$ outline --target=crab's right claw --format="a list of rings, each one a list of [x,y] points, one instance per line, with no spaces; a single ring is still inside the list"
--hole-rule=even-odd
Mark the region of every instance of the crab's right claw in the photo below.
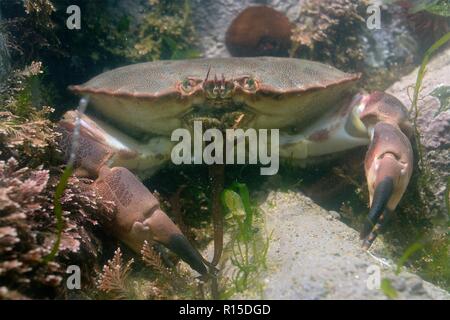
[[[79,149],[75,156],[76,175],[88,176],[97,180],[91,185],[103,199],[114,202],[117,208],[114,216],[105,217],[104,222],[116,237],[124,242],[139,254],[145,241],[151,242],[155,241],[161,243],[175,253],[195,270],[203,275],[207,273],[202,257],[198,252],[189,242],[180,230],[160,208],[158,200],[154,196],[129,170],[122,167],[108,167],[113,160],[118,163],[131,162],[136,158],[137,154],[135,150],[120,142],[85,115],[80,115],[80,128],[78,140]],[[69,111],[65,115],[63,120],[59,122],[59,129],[62,135],[61,148],[66,153],[66,157],[70,157],[70,151],[77,115],[75,111]]]
[[[207,274],[207,270],[203,262],[203,258],[199,253],[189,242],[179,229],[172,221],[161,209],[158,201],[153,195],[128,169],[120,167],[115,167],[111,169],[105,166],[101,168],[98,179],[92,184],[98,193],[104,200],[113,200],[117,208],[115,216],[111,218],[108,224],[115,235],[135,251],[139,253],[143,246],[145,241],[151,242],[155,241],[164,245],[186,262],[195,270],[203,275]]]
[[[411,144],[406,134],[410,134],[411,130],[405,109],[396,98],[384,93],[377,92],[369,96],[365,102],[365,107],[361,114],[361,119],[368,128],[371,136],[371,143],[365,159],[365,171],[370,197],[370,210],[362,231],[363,246],[366,250],[371,246],[377,235],[389,219],[402,197],[407,187],[412,173],[413,163],[413,153]]]

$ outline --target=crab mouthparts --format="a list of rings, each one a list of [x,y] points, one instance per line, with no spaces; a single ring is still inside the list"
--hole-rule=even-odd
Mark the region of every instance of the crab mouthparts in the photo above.
[[[235,86],[233,81],[226,80],[223,73],[219,79],[216,74],[213,79],[208,79],[210,74],[210,67],[203,82],[203,89],[205,93],[208,100],[218,100],[218,104],[228,103],[231,98],[231,94],[233,93]],[[226,101],[221,101],[222,99],[226,99]]]
[[[242,124],[253,117],[248,110],[244,110],[242,105],[230,102],[229,100],[218,99],[216,100],[209,100],[204,104],[196,106],[188,113],[184,115],[184,121],[187,125],[187,127],[192,128],[194,121],[201,121],[205,127],[209,128],[226,129],[236,126],[236,123],[239,119],[239,123]]]

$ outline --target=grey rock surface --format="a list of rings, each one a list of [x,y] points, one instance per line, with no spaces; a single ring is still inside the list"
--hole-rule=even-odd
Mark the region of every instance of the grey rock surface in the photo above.
[[[201,0],[191,0],[193,20],[197,33],[200,44],[199,45],[204,57],[228,57],[230,55],[225,46],[225,33],[234,18],[242,11],[249,6],[262,5],[267,5],[283,13],[293,22],[298,19],[304,0],[244,0],[240,1],[228,0],[207,1]],[[370,30],[368,29],[359,36],[362,43],[363,43],[366,67],[386,67],[391,63],[397,63],[401,64],[407,62],[417,51],[417,45],[411,34],[407,29],[404,15],[399,13],[399,7],[386,9],[382,4],[380,0],[372,0],[367,3],[382,6],[382,26],[380,29]]]
[[[255,298],[274,299],[388,299],[382,289],[371,286],[373,270],[379,270],[381,279],[388,279],[397,293],[397,299],[450,299],[450,294],[435,286],[408,272],[402,271],[399,275],[395,275],[395,264],[381,257],[383,247],[381,241],[377,240],[374,248],[368,253],[361,249],[358,232],[336,219],[337,215],[324,210],[307,197],[297,192],[271,191],[260,207],[265,218],[265,229],[268,234],[273,232],[267,258],[268,269],[260,275],[260,281],[263,285],[262,297],[251,289],[232,297],[236,299],[251,299]],[[223,268],[225,276],[232,274],[233,268],[228,261]]]
[[[421,141],[424,148],[425,154],[431,169],[437,178],[432,188],[435,195],[435,199],[429,199],[438,215],[447,217],[445,206],[444,195],[447,181],[450,176],[449,163],[450,165],[450,110],[445,111],[438,114],[438,110],[442,107],[441,102],[434,94],[438,88],[447,91],[446,103],[450,103],[450,48],[439,54],[427,64],[427,72],[423,80],[422,88],[419,96],[418,105],[419,115],[417,120],[417,124],[422,137]],[[414,87],[417,78],[418,68],[410,74],[401,79],[387,90],[390,93],[398,98],[410,109]]]
[[[418,52],[418,45],[412,33],[408,27],[408,22],[401,6],[394,6],[383,4],[383,1],[377,0],[371,0],[367,3],[380,7],[381,23],[380,28],[371,29],[365,28],[360,36],[360,40],[363,45],[365,61],[366,67],[379,68],[385,68],[395,64],[400,65],[412,63],[413,58]]]

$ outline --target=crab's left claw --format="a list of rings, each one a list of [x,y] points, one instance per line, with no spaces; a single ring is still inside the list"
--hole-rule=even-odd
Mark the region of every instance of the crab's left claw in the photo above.
[[[371,143],[365,159],[365,171],[370,197],[370,210],[361,234],[364,249],[368,249],[375,239],[380,230],[392,214],[404,193],[411,177],[413,164],[413,153],[410,141],[407,136],[411,134],[411,126],[407,118],[407,113],[406,109],[399,100],[385,93],[376,92],[363,98],[360,108],[360,118],[368,129],[371,139]]]

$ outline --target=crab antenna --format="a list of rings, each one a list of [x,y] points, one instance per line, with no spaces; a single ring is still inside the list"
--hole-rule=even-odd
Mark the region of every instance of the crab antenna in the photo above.
[[[211,68],[211,64],[210,66],[209,64],[206,76],[204,80],[205,83],[208,79],[210,72]]]

